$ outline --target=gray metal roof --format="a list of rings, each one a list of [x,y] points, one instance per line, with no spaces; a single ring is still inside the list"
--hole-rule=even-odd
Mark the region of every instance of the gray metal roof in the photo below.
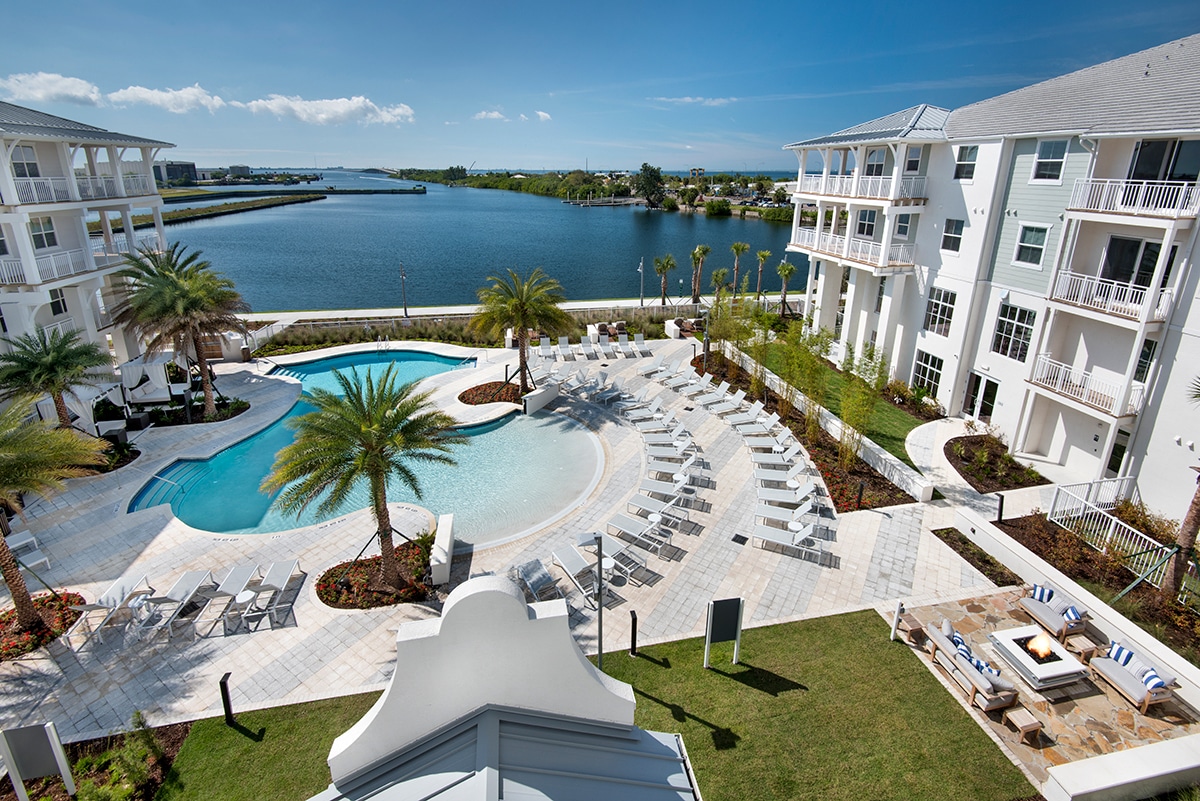
[[[574,801],[607,801],[618,798],[631,801],[696,801],[700,795],[694,790],[683,746],[676,735],[595,725],[555,716],[532,715],[506,709],[487,709],[398,755],[348,787],[332,786],[309,801],[394,801],[417,798],[444,801],[500,801],[545,801],[552,798]],[[499,779],[492,786],[487,778],[490,772]]]
[[[940,141],[946,138],[943,130],[949,111],[939,107],[922,104],[844,129],[829,135],[786,145],[784,149],[795,149],[833,145],[862,144],[900,140],[923,141]]]
[[[115,132],[8,103],[0,101],[0,136],[11,138],[59,140],[64,139],[74,142],[133,146],[174,147],[174,144]]]
[[[1099,135],[1162,131],[1200,131],[1200,34],[1196,34],[951,111],[945,132],[950,139],[1053,132]]]

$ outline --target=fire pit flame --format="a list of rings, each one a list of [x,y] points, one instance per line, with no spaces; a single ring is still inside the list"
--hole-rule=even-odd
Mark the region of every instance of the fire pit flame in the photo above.
[[[1044,659],[1052,653],[1051,639],[1047,634],[1043,632],[1030,639],[1026,644],[1027,650],[1038,657]]]

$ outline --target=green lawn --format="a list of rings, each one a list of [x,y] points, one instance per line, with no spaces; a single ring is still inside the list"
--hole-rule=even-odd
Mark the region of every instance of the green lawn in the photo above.
[[[877,404],[870,428],[866,433],[867,437],[911,467],[916,468],[908,456],[904,445],[907,434],[924,422],[891,404],[882,401]],[[841,417],[841,402],[846,380],[843,375],[831,367],[827,367],[829,378],[826,395],[822,405],[836,416]],[[781,355],[778,348],[772,347],[768,352],[766,363],[768,369],[779,375]]]
[[[906,646],[888,641],[888,628],[876,612],[866,611],[747,631],[743,635],[740,666],[731,665],[732,644],[713,646],[713,670],[703,670],[703,640],[697,639],[646,648],[636,660],[621,653],[606,655],[605,672],[634,686],[638,705],[635,722],[645,729],[682,733],[706,801],[803,798],[825,801],[871,799],[1007,800],[1032,795],[1035,790]]]

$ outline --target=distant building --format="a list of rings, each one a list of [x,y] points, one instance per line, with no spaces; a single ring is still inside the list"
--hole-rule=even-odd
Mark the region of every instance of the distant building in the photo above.
[[[251,168],[246,165],[231,165],[228,169],[228,175],[235,177],[250,177],[251,173]]]
[[[154,164],[154,174],[155,180],[161,183],[168,183],[184,181],[194,183],[199,179],[195,163],[182,161],[159,161]]]

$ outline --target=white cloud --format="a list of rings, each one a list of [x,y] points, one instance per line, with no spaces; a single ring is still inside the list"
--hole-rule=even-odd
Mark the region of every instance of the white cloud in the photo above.
[[[12,74],[5,78],[0,78],[0,89],[8,99],[15,101],[26,101],[42,103],[61,102],[95,106],[101,105],[104,100],[98,86],[84,80],[55,73],[36,72]]]
[[[108,94],[108,100],[115,104],[144,104],[158,107],[172,113],[180,114],[203,108],[212,113],[227,104],[221,98],[208,92],[198,84],[178,90],[170,89],[162,90],[136,86],[132,86]]]
[[[523,113],[519,114],[519,118],[522,122],[526,122],[530,119]]]
[[[722,98],[713,98],[685,96],[681,97],[659,97],[649,98],[654,101],[678,104],[697,104],[705,106],[722,106],[730,103],[737,102],[738,98],[734,97]]]
[[[315,125],[325,125],[355,122],[365,125],[380,123],[385,124],[412,122],[415,116],[412,108],[405,104],[381,107],[364,97],[306,100],[296,96],[290,97],[271,93],[267,98],[244,103],[234,102],[230,105],[248,109],[255,113],[265,112]]]
[[[507,119],[500,111],[480,111],[473,116],[473,119],[480,120],[499,120],[506,121]]]
[[[540,121],[544,122],[552,119],[550,114],[546,112],[542,111],[534,111]]]

